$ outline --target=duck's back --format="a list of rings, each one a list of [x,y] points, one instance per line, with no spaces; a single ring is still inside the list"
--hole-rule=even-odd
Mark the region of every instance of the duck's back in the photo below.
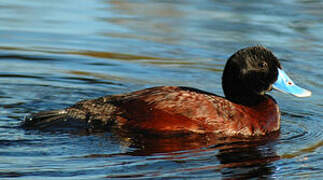
[[[50,111],[33,114],[25,121],[27,126],[33,127],[34,126],[47,128],[52,126],[75,127],[82,127],[95,130],[100,130],[112,127],[122,128],[140,131],[144,130],[154,132],[171,132],[175,133],[180,132],[215,133],[220,133],[226,135],[234,135],[238,134],[253,135],[260,128],[267,128],[262,126],[264,126],[266,119],[261,116],[255,117],[258,114],[250,115],[249,113],[255,110],[263,110],[259,107],[255,109],[236,104],[229,101],[222,97],[192,88],[180,87],[163,86],[159,87],[150,88],[122,95],[107,96],[96,99],[82,101],[64,110]],[[270,113],[278,111],[278,107],[275,106],[261,113],[265,116],[270,116]],[[268,122],[273,126],[277,126],[276,118],[272,115],[272,119]],[[258,118],[257,120],[247,121],[245,119]],[[260,134],[268,129],[263,129]],[[262,105],[267,107],[268,104]]]
[[[199,133],[212,132],[220,128],[216,128],[217,124],[222,125],[228,120],[234,111],[231,103],[223,98],[206,92],[191,88],[181,87],[173,87],[166,86],[162,87],[156,87],[121,96],[117,106],[117,115],[116,120],[117,124],[124,127],[138,130],[142,129],[154,132],[154,131],[173,132],[197,132]]]

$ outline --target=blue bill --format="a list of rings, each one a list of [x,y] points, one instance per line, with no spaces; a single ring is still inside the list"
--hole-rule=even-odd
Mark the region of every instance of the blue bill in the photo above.
[[[284,71],[278,68],[278,77],[277,81],[273,84],[273,88],[284,93],[292,94],[293,95],[299,97],[308,97],[312,95],[311,91],[307,90],[296,85],[287,75]]]

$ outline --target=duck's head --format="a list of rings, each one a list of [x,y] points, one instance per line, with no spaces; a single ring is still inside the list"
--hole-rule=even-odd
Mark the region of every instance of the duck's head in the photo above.
[[[242,49],[233,54],[228,60],[225,66],[222,78],[222,84],[224,92],[226,98],[234,102],[243,104],[252,105],[259,102],[263,97],[266,92],[271,90],[274,88],[282,92],[288,93],[299,97],[303,97],[310,96],[311,92],[300,87],[295,84],[286,74],[282,69],[282,67],[279,61],[273,54],[271,51],[261,46],[255,46]]]

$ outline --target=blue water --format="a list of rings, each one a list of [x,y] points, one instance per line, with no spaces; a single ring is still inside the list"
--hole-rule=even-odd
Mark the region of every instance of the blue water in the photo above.
[[[67,179],[142,178],[173,179],[194,178],[198,179],[263,178],[292,179],[322,179],[323,175],[323,119],[323,70],[323,1],[288,0],[260,1],[247,0],[231,1],[213,1],[209,0],[195,1],[135,1],[63,0],[59,1],[45,0],[24,1],[20,0],[1,0],[0,6],[0,178],[27,179]],[[25,130],[18,127],[27,113],[67,107],[78,101],[111,94],[123,93],[158,85],[177,85],[194,87],[222,95],[221,82],[221,74],[227,58],[239,48],[260,44],[272,50],[280,60],[285,70],[296,83],[312,91],[313,95],[309,98],[298,98],[276,92],[269,93],[279,102],[282,113],[281,131],[273,137],[248,139],[244,138],[218,138],[213,136],[159,137],[140,135],[125,135],[118,132],[108,132],[99,134],[46,132]]]

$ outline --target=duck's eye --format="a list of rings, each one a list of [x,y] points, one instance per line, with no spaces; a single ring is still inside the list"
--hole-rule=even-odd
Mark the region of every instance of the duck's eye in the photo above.
[[[258,65],[258,67],[263,68],[267,67],[267,63],[265,62],[260,62]]]

